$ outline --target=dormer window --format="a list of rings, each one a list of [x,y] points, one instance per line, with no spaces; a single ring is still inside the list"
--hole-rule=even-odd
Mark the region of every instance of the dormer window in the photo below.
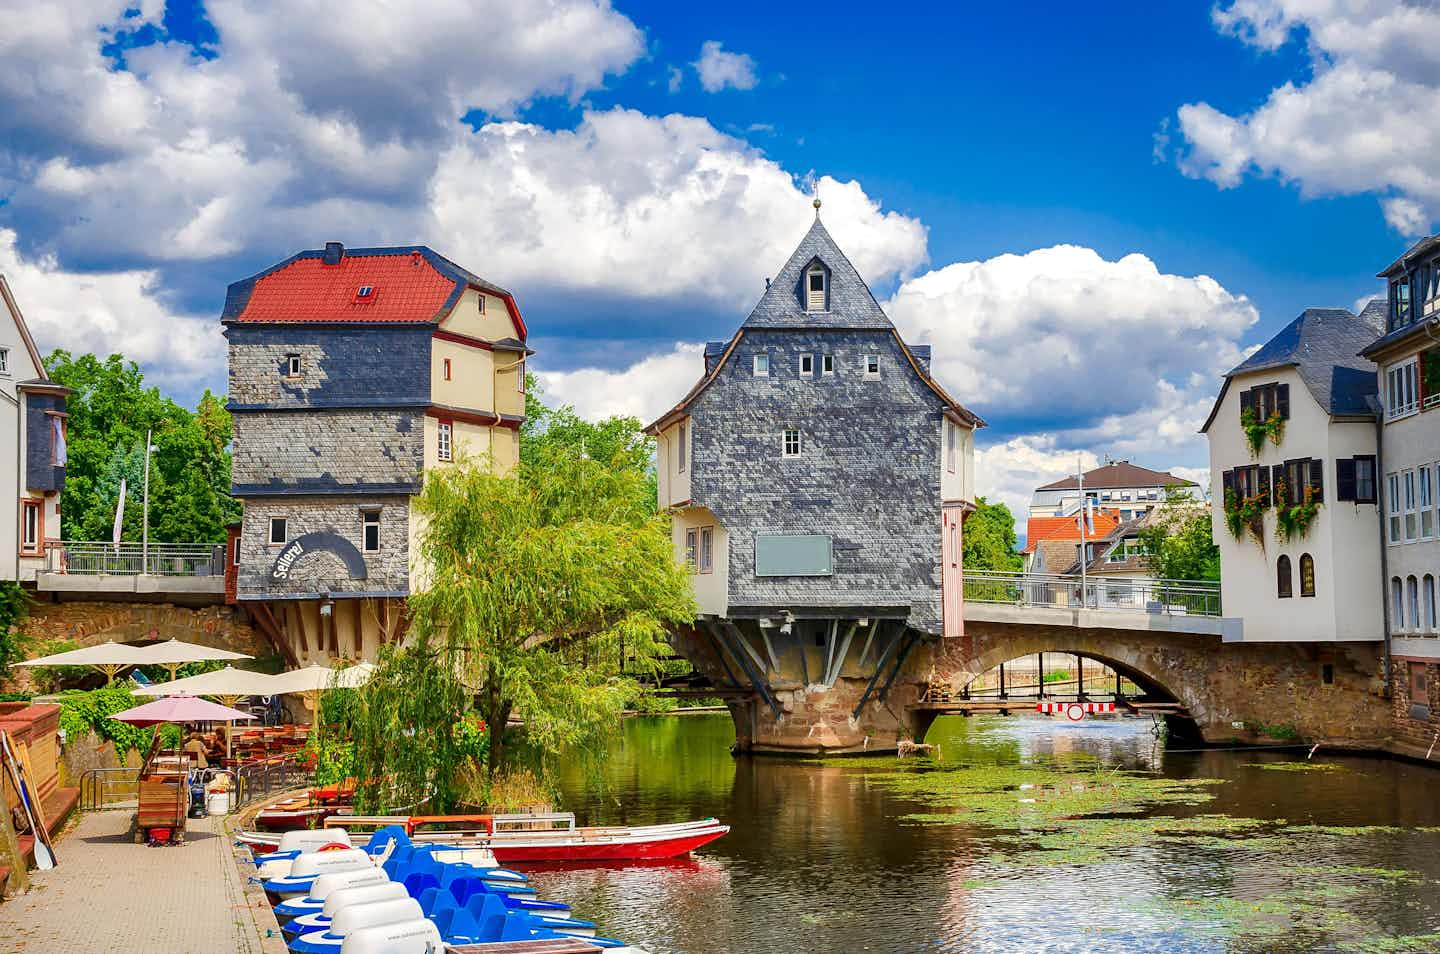
[[[769,370],[769,357],[767,353],[754,354],[753,361],[753,373],[755,377],[768,376]]]
[[[878,378],[880,374],[880,364],[878,355],[867,355],[864,359],[864,376],[867,378]]]
[[[286,356],[286,376],[289,378],[298,378],[302,376],[302,362],[301,355],[297,354],[290,354]]]
[[[374,300],[375,294],[375,288],[371,285],[361,285],[357,290],[355,297],[355,302],[368,302]]]
[[[1411,320],[1411,289],[1409,279],[1405,278],[1391,284],[1392,327],[1399,327],[1409,324]]]
[[[811,312],[822,312],[827,310],[827,277],[824,267],[817,264],[811,266],[805,276],[806,300],[806,311]]]
[[[1425,279],[1423,284],[1422,307],[1422,316],[1428,318],[1440,311],[1440,258],[1429,264],[1425,271]]]

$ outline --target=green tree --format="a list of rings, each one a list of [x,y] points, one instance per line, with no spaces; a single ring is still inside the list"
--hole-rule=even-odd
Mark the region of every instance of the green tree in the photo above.
[[[652,509],[657,499],[658,491],[654,470],[655,440],[643,432],[643,422],[632,416],[614,416],[597,421],[584,420],[569,404],[551,409],[542,402],[542,388],[531,374],[526,377],[526,419],[521,430],[521,458],[526,461],[536,461],[556,448],[573,449],[593,459],[606,461],[645,475],[648,483]]]
[[[156,450],[152,458],[150,478],[150,535],[157,542],[223,542],[225,524],[239,518],[239,504],[229,496],[231,421],[222,399],[206,391],[193,412],[162,396],[157,388],[146,386],[138,366],[116,354],[104,359],[56,350],[45,361],[50,377],[76,391],[69,398],[65,503],[62,512],[62,536],[77,540],[105,540],[111,537],[121,478],[127,483],[127,500],[122,532],[126,540],[139,540],[141,533],[145,435],[150,429]]]
[[[651,481],[624,446],[607,460],[558,439],[530,449],[512,474],[497,477],[480,461],[469,460],[430,475],[414,506],[422,524],[417,556],[425,570],[424,589],[410,598],[410,643],[384,656],[375,677],[362,690],[354,722],[356,776],[362,780],[360,799],[367,809],[403,804],[428,795],[431,804],[448,807],[456,798],[455,777],[465,745],[458,726],[474,712],[491,728],[486,767],[490,778],[526,759],[543,767],[566,749],[591,750],[618,726],[623,703],[634,691],[634,681],[617,670],[622,652],[629,664],[644,663],[667,650],[660,641],[671,627],[692,621],[695,611],[688,574],[674,558],[668,519],[655,511]],[[504,728],[512,715],[523,721],[522,745],[510,745]]]
[[[976,510],[965,519],[962,537],[963,565],[965,569],[1001,572],[1015,572],[1021,570],[1023,561],[1016,549],[1017,541],[1014,516],[1005,504],[988,502],[983,496],[976,499]]]
[[[1139,540],[1148,552],[1145,561],[1148,569],[1159,579],[1220,581],[1220,550],[1213,542],[1210,507],[1192,497],[1185,488],[1167,486],[1165,506],[1155,512],[1149,525],[1139,532]]]
[[[0,581],[0,683],[6,682],[10,676],[9,665],[26,658],[30,642],[20,631],[17,625],[29,612],[30,597],[18,582],[11,581]]]

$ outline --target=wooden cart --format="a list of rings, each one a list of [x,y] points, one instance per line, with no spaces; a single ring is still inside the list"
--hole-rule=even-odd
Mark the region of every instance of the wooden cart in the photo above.
[[[161,750],[158,732],[140,771],[138,783],[138,804],[136,820],[136,843],[145,843],[152,828],[169,828],[174,841],[183,842],[189,802],[189,776],[190,758],[182,753]]]

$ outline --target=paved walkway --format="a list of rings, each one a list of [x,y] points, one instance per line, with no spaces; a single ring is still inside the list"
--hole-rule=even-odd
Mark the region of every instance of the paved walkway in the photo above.
[[[259,954],[274,949],[274,939],[263,941],[264,927],[246,896],[244,881],[235,863],[223,818],[191,820],[183,846],[155,848],[135,844],[130,829],[133,812],[108,811],[85,813],[78,825],[55,845],[59,864],[49,872],[31,871],[32,890],[23,897],[0,903],[0,954]]]

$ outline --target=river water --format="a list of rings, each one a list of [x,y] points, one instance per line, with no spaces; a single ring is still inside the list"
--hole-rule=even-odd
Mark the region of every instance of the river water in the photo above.
[[[563,899],[609,934],[659,954],[787,954],[791,952],[1290,952],[1295,951],[1440,952],[1440,770],[1395,761],[1289,750],[1166,752],[1147,721],[1098,720],[1072,725],[1034,718],[943,718],[926,738],[939,746],[939,758],[811,761],[732,757],[728,715],[634,718],[604,756],[587,766],[568,764],[562,783],[565,805],[589,824],[646,824],[715,816],[732,825],[731,833],[682,862],[603,868],[541,868],[530,871],[542,897]]]

